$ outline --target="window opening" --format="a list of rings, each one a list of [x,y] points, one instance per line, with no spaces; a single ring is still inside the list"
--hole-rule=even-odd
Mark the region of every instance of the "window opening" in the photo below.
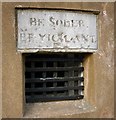
[[[84,86],[83,81],[84,83],[83,70],[84,72],[83,61],[84,57],[83,54],[69,53],[55,53],[51,54],[32,54],[26,55],[25,60],[25,90],[26,102],[28,103],[35,102],[39,102],[46,101],[44,102],[51,101],[66,100],[70,100],[83,99],[84,95],[83,94]]]

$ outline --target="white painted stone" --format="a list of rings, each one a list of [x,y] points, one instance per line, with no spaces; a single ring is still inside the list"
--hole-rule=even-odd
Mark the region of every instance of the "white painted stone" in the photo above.
[[[96,51],[98,46],[97,33],[97,24],[96,15],[95,15],[91,13],[75,11],[57,10],[33,10],[29,9],[27,10],[18,10],[17,13],[18,36],[17,47],[18,51],[23,52],[35,52],[39,51],[64,52],[92,52]]]

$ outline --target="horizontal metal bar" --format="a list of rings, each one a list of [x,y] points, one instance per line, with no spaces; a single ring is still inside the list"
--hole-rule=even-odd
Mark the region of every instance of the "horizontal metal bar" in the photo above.
[[[70,62],[71,61],[82,62],[83,58],[51,58],[53,57],[49,58],[51,57],[47,58],[30,58],[32,57],[28,58],[27,57],[26,61],[33,62],[39,62],[37,61],[46,62],[44,61],[49,62],[49,61],[56,62],[62,61],[67,62],[65,61]]]
[[[84,90],[84,86],[79,86],[73,87],[67,86],[69,87],[51,87],[43,88],[45,87],[41,88],[26,88],[26,92],[39,92],[52,91],[59,91],[72,90]]]
[[[56,97],[50,96],[41,96],[43,97],[37,96],[32,97],[30,96],[26,96],[26,101],[27,103],[40,102],[54,101],[67,100],[74,100],[79,99],[77,100],[82,99],[83,99],[84,96],[82,95],[76,95],[72,96],[54,96]]]
[[[26,78],[26,83],[38,83],[51,82],[58,82],[71,81],[84,81],[84,78],[82,77],[58,77],[60,78],[56,77],[58,78]]]
[[[80,71],[84,71],[84,67],[46,67],[42,68],[43,67],[39,68],[26,68],[26,72],[34,72],[38,71],[36,72],[41,71],[66,71],[73,70]]]

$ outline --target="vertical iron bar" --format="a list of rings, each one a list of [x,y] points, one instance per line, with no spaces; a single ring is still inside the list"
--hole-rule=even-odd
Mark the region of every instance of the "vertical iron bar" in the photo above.
[[[79,80],[78,82],[78,86],[83,86],[83,82]],[[78,95],[83,95],[83,90],[78,90]],[[78,77],[83,77],[83,72],[80,72],[78,75]],[[82,67],[83,66],[82,62],[80,62],[79,67]]]
[[[35,73],[33,72],[31,72],[31,77],[32,79],[35,78]],[[35,66],[34,62],[31,62],[31,68],[34,68]],[[35,88],[35,83],[31,83],[31,88]],[[34,92],[31,92],[31,97],[34,97]]]
[[[64,73],[64,77],[69,77],[68,74],[68,72],[66,70]],[[65,82],[65,87],[68,87],[68,81]],[[64,67],[67,67],[67,60],[64,64]],[[68,91],[67,92],[66,90],[65,95],[68,95]]]
[[[72,71],[71,69],[69,72],[69,76],[72,77],[74,77],[74,70]],[[70,87],[74,87],[74,81],[70,81],[68,82],[69,86]],[[69,90],[69,96],[73,96],[74,94],[74,90]],[[74,66],[74,61],[69,61],[68,64],[68,66]],[[70,54],[69,53],[68,58],[70,58],[74,59],[74,54]]]
[[[57,72],[54,72],[53,75],[54,78],[57,78]],[[53,67],[57,67],[57,62],[53,62]],[[53,82],[53,87],[57,87],[57,82]],[[56,90],[54,93],[54,96],[58,95],[57,94]]]
[[[83,90],[79,89],[77,90],[77,94],[76,92],[73,88],[74,86],[84,86],[82,81],[80,80],[74,81],[72,78],[74,78],[75,76],[75,71],[77,71],[77,73],[76,77],[84,77],[83,76],[83,72],[76,70],[69,70],[63,71],[62,69],[61,74],[60,76],[59,74],[60,72],[56,71],[52,71],[53,74],[52,77],[50,71],[46,71],[41,70],[40,71],[40,75],[37,76],[37,78],[46,78],[51,77],[51,80],[52,79],[57,78],[57,80],[59,79],[58,83],[57,81],[53,82],[55,81],[46,82],[48,81],[42,82],[40,84],[42,83],[43,88],[41,88],[43,93],[42,92],[42,96],[40,92],[40,96],[36,96],[36,93],[31,91],[29,91],[30,96],[29,100],[32,101],[35,99],[37,100],[33,102],[40,101],[48,101],[57,100],[74,99],[82,99],[83,97]],[[81,60],[81,59],[78,55],[76,58],[75,54],[67,54],[67,56],[66,57],[64,53],[64,56],[57,56],[57,58],[55,57],[56,60],[52,61],[53,65],[48,66],[51,67],[50,69],[57,67],[72,67],[77,66],[78,68],[83,66]],[[55,89],[60,86],[63,87],[72,87],[72,88],[71,90],[67,88],[68,89],[61,89],[64,91],[58,92],[56,91],[52,92],[44,91],[44,88],[51,89],[50,87],[54,88]],[[36,87],[36,82],[32,81],[34,82],[31,82],[31,88],[33,89],[40,90],[37,88],[41,87],[41,85],[37,85]],[[30,75],[26,77],[33,80],[34,79],[36,79],[36,74],[35,72],[31,71]],[[32,69],[36,69],[35,66],[35,61],[33,61],[33,56],[33,55],[30,56],[26,58],[32,59],[31,63],[31,67]],[[48,67],[47,65],[47,60],[42,60],[44,61],[41,61],[43,65],[44,70]],[[46,58],[52,59],[53,57],[54,59],[54,55],[53,55],[50,57],[49,54]],[[75,64],[75,58],[78,59],[78,63],[80,64]],[[62,79],[67,81],[60,81],[62,80],[58,78],[61,77],[65,79]],[[71,77],[71,78],[71,80],[66,80],[67,77]],[[62,65],[62,59],[65,59],[64,63]],[[38,60],[38,58],[37,54],[34,58],[36,61],[36,56]],[[59,59],[60,57],[61,61],[57,60],[58,57]],[[44,55],[40,57],[44,57],[42,58],[46,57]],[[42,80],[48,80],[46,79],[39,79]],[[76,94],[78,97],[79,98],[76,98]],[[47,83],[51,83],[47,85]],[[60,64],[57,63],[60,62]],[[38,92],[37,95],[39,95]],[[39,74],[39,71],[37,71],[38,72]],[[41,91],[36,91],[39,92]],[[48,74],[49,72],[50,74]],[[76,81],[76,85],[75,83]],[[27,95],[26,97],[28,97]]]
[[[46,78],[46,72],[43,72],[43,76],[42,74],[43,78]],[[46,88],[46,82],[43,82],[43,88]],[[46,65],[46,62],[43,62],[43,66],[45,69]],[[43,95],[46,96],[46,92],[44,90]]]

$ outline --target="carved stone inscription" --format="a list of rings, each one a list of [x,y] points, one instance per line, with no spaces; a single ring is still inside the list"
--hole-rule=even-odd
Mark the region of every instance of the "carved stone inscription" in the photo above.
[[[56,50],[63,51],[71,51],[88,52],[92,52],[96,50],[97,50],[97,39],[96,20],[96,16],[97,15],[80,12],[74,11],[76,12],[69,11],[49,10],[18,10],[17,22],[18,26],[18,44],[17,42],[18,51],[26,52],[31,51],[39,51],[37,50],[44,51],[48,51],[46,50],[53,51],[58,51]]]

